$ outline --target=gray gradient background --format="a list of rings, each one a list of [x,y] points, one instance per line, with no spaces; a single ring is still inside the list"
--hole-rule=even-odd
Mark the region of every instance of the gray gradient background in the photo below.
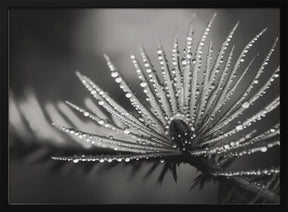
[[[12,9],[10,13],[10,88],[14,93],[17,100],[22,101],[24,92],[28,88],[34,89],[41,104],[63,100],[72,100],[76,103],[81,103],[83,99],[88,93],[75,76],[74,71],[79,70],[112,94],[115,99],[121,101],[123,95],[110,77],[109,72],[102,55],[106,53],[110,56],[120,71],[133,87],[140,91],[136,74],[129,59],[129,54],[135,51],[138,55],[137,45],[141,43],[150,55],[156,55],[156,37],[161,40],[165,49],[169,50],[176,27],[178,24],[180,37],[184,43],[184,37],[191,19],[196,18],[196,37],[200,34],[214,12],[218,13],[211,31],[211,36],[215,42],[215,50],[219,47],[221,43],[237,21],[241,21],[240,25],[232,42],[238,49],[237,54],[254,35],[267,26],[268,30],[251,51],[251,55],[261,53],[259,62],[264,58],[274,40],[279,34],[279,11],[275,9],[111,9],[88,9],[44,10]],[[144,166],[134,179],[130,177],[129,168],[116,168],[103,173],[96,172],[86,177],[79,171],[69,175],[51,172],[47,163],[26,164],[19,159],[13,159],[10,164],[10,203],[94,203],[98,204],[129,203],[176,203],[184,203],[189,204],[200,203],[216,203],[218,184],[209,184],[202,190],[195,189],[189,192],[193,179],[196,175],[194,168],[187,165],[179,166],[177,185],[173,180],[170,172],[165,178],[161,187],[156,182],[158,172],[145,181],[141,180],[144,173],[150,167]],[[249,167],[273,161],[279,162],[278,151],[266,156],[258,155],[249,162]],[[278,47],[268,68],[271,72],[279,62]],[[262,123],[261,127],[279,120],[279,111]],[[279,84],[273,87],[270,96],[279,93]],[[238,168],[245,167],[247,161],[239,161]],[[267,99],[263,98],[263,104]]]

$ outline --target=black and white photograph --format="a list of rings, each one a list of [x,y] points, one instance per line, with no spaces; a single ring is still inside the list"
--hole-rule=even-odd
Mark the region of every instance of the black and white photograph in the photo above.
[[[9,82],[8,93],[9,126],[8,145],[8,204],[82,204],[99,205],[122,204],[157,204],[216,205],[238,204],[245,205],[280,205],[280,199],[280,8],[10,8],[8,15]]]

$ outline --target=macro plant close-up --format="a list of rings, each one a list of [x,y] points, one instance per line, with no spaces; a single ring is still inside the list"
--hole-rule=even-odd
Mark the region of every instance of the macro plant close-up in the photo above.
[[[275,9],[99,9],[24,11],[14,9],[10,14],[11,33],[10,88],[9,97],[10,201],[14,203],[42,202],[47,203],[92,203],[96,204],[159,203],[211,204],[215,203],[280,204],[280,118],[279,111],[280,101],[279,82],[280,76],[279,53],[279,11]],[[26,185],[32,185],[31,195],[27,195]],[[26,78],[28,86],[23,82],[27,73],[34,77]],[[65,35],[73,36],[73,42],[66,39]],[[25,33],[20,39],[20,32]]]

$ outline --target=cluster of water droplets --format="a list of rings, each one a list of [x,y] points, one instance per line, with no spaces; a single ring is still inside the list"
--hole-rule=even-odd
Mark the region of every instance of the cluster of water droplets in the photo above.
[[[118,155],[108,156],[54,157],[55,160],[77,161],[96,161],[103,162],[139,160],[145,158],[160,158],[163,163],[163,158],[188,152],[191,157],[205,157],[218,154],[228,158],[233,158],[257,152],[265,152],[270,148],[280,145],[279,136],[280,132],[278,123],[267,131],[256,134],[255,124],[261,120],[278,107],[280,103],[280,96],[276,97],[263,108],[236,125],[228,125],[242,116],[244,112],[255,104],[267,91],[275,79],[279,77],[280,68],[278,66],[267,81],[263,80],[264,84],[256,91],[256,85],[260,83],[261,77],[276,47],[278,37],[274,42],[270,50],[248,86],[229,108],[225,107],[232,101],[232,97],[238,90],[257,57],[252,58],[241,73],[240,67],[245,63],[247,54],[257,40],[262,36],[266,29],[263,30],[250,40],[233,63],[234,46],[226,54],[239,23],[234,26],[223,42],[218,53],[214,56],[214,50],[212,39],[207,46],[207,40],[216,14],[214,14],[202,33],[197,43],[194,33],[193,25],[189,28],[185,42],[185,48],[181,56],[177,36],[173,39],[171,57],[172,65],[169,65],[169,59],[159,41],[156,52],[160,65],[160,72],[155,70],[144,48],[140,46],[140,61],[133,53],[130,58],[140,81],[139,84],[146,96],[146,103],[141,102],[107,55],[105,57],[111,76],[119,86],[136,111],[137,115],[132,114],[115,101],[94,82],[79,72],[75,73],[101,107],[122,123],[125,127],[119,127],[111,120],[104,120],[72,103],[65,102],[71,107],[101,126],[112,131],[108,136],[100,136],[63,127],[57,127],[62,131],[77,136],[85,141],[100,147],[113,149],[117,152],[130,152],[129,156]],[[276,173],[278,169],[265,169],[254,171],[243,171],[235,173],[227,172],[215,173],[219,176],[258,175]],[[188,130],[171,136],[170,125],[177,123],[180,119]],[[253,129],[242,137],[238,135],[246,129]],[[126,140],[119,139],[120,134],[130,138]],[[193,42],[197,46],[193,50]],[[160,73],[164,77],[161,81]],[[204,55],[206,47],[208,52]],[[179,145],[179,140],[184,143]]]
[[[149,154],[136,155],[130,154],[125,153],[127,154],[115,155],[110,155],[112,156],[101,155],[97,156],[91,155],[79,155],[81,156],[76,155],[68,157],[62,158],[64,157],[51,157],[55,160],[66,161],[72,161],[73,163],[84,162],[101,162],[99,163],[108,162],[108,163],[115,162],[130,162],[134,160],[137,161],[141,159],[149,160],[151,159],[155,159],[155,158],[159,159],[162,164],[165,160],[164,161],[163,157],[166,156],[164,153],[164,156],[159,154],[160,155],[151,154],[147,153]],[[170,155],[168,154],[167,154],[168,157]]]
[[[272,169],[261,169],[245,171],[232,171],[218,172],[213,175],[218,176],[233,177],[238,176],[256,176],[267,175],[278,174],[280,173],[280,169],[276,168],[275,169],[271,168]]]

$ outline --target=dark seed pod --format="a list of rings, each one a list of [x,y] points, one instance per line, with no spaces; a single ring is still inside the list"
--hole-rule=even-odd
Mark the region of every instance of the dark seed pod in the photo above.
[[[188,125],[182,120],[178,119],[173,119],[175,120],[172,120],[169,126],[169,133],[170,139],[174,142],[178,149],[182,152],[187,152],[187,151],[192,149],[193,141],[192,142],[193,136],[193,132],[190,130]]]

